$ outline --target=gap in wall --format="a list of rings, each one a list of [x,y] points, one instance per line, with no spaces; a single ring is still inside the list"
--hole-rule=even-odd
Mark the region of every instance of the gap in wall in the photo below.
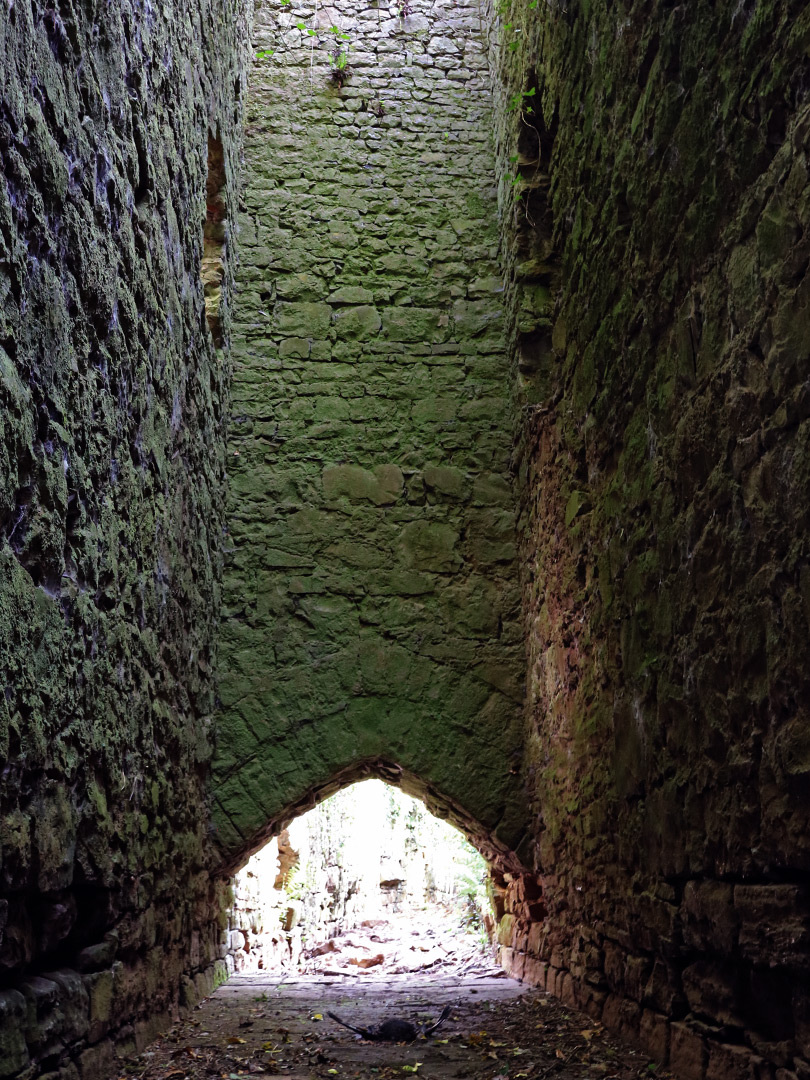
[[[494,924],[488,894],[489,871],[485,860],[457,829],[432,815],[420,801],[377,779],[351,784],[295,820],[254,855],[234,878],[234,902],[229,914],[229,965],[241,972],[281,969],[352,974],[448,973],[492,964],[490,940]]]

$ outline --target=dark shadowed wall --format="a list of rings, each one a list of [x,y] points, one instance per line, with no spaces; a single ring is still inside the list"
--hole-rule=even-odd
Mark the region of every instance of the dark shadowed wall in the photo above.
[[[209,757],[223,506],[224,440],[229,368],[205,324],[201,263],[205,217],[210,260],[212,298],[231,251],[226,222],[235,204],[246,20],[236,3],[35,3],[16,0],[0,12],[0,706],[0,1076],[32,1075],[72,1054],[85,1077],[117,1075],[109,1032],[124,1049],[143,1042],[177,1001],[182,974],[206,970],[219,954],[206,863],[208,832],[203,777]],[[215,185],[206,192],[210,152]]]

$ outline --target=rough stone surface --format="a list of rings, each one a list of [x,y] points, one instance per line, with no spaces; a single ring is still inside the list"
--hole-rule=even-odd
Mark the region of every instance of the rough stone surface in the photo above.
[[[385,8],[320,7],[260,6],[247,141],[247,184],[240,224],[244,264],[236,313],[234,405],[227,452],[229,300],[246,18],[233,0],[133,5],[14,0],[0,14],[0,893],[0,1068],[7,1077],[108,1075],[118,1056],[142,1048],[181,1000],[188,1007],[227,975],[227,886],[216,878],[310,800],[369,772],[404,784],[465,827],[497,862],[495,892],[503,966],[645,1045],[683,1077],[805,1080],[810,1070],[810,655],[810,198],[810,11],[801,1],[500,0],[496,8],[414,1]],[[220,664],[212,845],[203,782],[210,758],[223,540],[229,551]],[[231,486],[225,533],[225,462]]]
[[[528,659],[527,771],[535,825],[535,866],[547,911],[524,956],[521,936],[532,917],[516,881],[508,885],[507,906],[513,916],[509,964],[549,963],[546,985],[574,983],[573,996],[628,1031],[639,1005],[677,1021],[667,1039],[642,1016],[638,1034],[684,1077],[753,1075],[807,1068],[801,996],[809,960],[807,891],[810,857],[808,743],[808,492],[810,400],[807,395],[809,214],[808,11],[801,3],[515,3],[498,6],[491,52],[500,81],[498,148],[505,241],[507,325],[524,415],[519,454],[524,612]]]
[[[235,305],[233,412],[228,449],[230,557],[225,581],[218,736],[213,778],[218,847],[231,865],[312,799],[387,761],[397,767],[384,773],[467,827],[491,853],[508,852],[520,841],[524,812],[519,767],[523,673],[510,460],[512,427],[501,301],[491,108],[485,45],[477,2],[413,2],[405,19],[394,4],[362,11],[343,1],[325,8],[258,5],[247,122],[244,211],[240,219],[241,261]],[[330,75],[329,56],[348,46],[349,74],[341,88]]]
[[[228,366],[205,327],[202,265],[209,136],[222,136],[226,212],[235,214],[245,16],[232,0],[171,1],[147,8],[122,2],[14,0],[0,15],[0,726],[0,986],[0,1020],[0,1075],[36,1075],[43,1060],[57,1076],[77,1076],[59,1060],[78,1059],[82,1077],[114,1075],[106,1063],[115,1047],[87,1048],[122,1023],[166,1011],[177,998],[180,972],[211,964],[217,944],[213,897],[206,875],[207,814],[203,786],[214,700],[212,678],[220,568]],[[203,930],[204,942],[192,960],[189,937],[194,923]]]

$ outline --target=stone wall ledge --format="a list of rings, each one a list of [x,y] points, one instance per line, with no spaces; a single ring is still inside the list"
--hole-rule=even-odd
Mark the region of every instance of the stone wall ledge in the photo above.
[[[0,991],[0,1079],[8,1080],[111,1080],[125,1059],[142,1051],[177,1020],[228,979],[229,967],[222,958],[191,974],[181,974],[178,960],[168,957],[162,972],[166,977],[162,989],[148,994],[146,964],[126,968],[119,960],[103,971],[83,974],[68,968],[25,979],[18,990]],[[139,1009],[134,1019],[116,1023],[115,1016],[128,1015],[120,1009],[125,991],[129,1001],[139,1000]]]

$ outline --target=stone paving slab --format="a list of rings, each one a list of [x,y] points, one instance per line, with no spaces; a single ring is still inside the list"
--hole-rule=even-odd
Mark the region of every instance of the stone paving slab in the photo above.
[[[235,976],[162,1039],[128,1063],[125,1075],[143,1080],[201,1080],[210,1078],[285,1077],[289,1080],[326,1080],[362,1077],[372,1080],[407,1080],[415,1075],[426,1080],[502,1080],[541,1080],[552,1076],[561,1080],[603,1077],[624,1080],[667,1076],[640,1051],[616,1041],[588,1017],[562,1005],[548,995],[505,977],[415,977],[403,975],[372,979],[362,976],[286,976],[275,973]],[[445,1003],[452,1006],[451,1015],[433,1037],[405,1045],[365,1041],[328,1018],[329,1010],[356,1026],[369,1027],[394,1017],[420,1024],[437,1019]]]

